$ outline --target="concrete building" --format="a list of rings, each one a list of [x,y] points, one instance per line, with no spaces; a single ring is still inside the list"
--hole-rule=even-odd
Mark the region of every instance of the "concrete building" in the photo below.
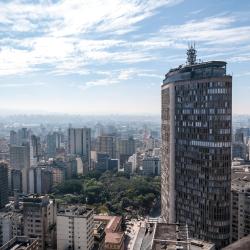
[[[10,133],[10,145],[17,145],[17,140],[18,142],[17,136],[17,132],[13,130],[11,130]]]
[[[120,165],[119,160],[120,159],[111,159],[109,155],[106,153],[97,153],[97,161],[95,165],[95,168],[97,171],[104,172],[108,170],[113,171],[118,171]]]
[[[122,232],[116,232],[112,233],[107,233],[105,237],[105,242],[104,249],[107,250],[114,250],[114,249],[118,250],[122,250],[126,249],[124,247],[125,234]]]
[[[22,128],[18,130],[17,133],[17,145],[21,146],[22,145],[28,143],[29,143],[30,133],[30,131],[26,128]]]
[[[190,233],[192,237],[216,243],[218,248],[228,245],[230,241],[230,229],[231,155],[232,91],[232,77],[226,73],[226,62],[216,61],[196,63],[196,51],[192,45],[187,52],[188,57],[187,64],[171,70],[165,75],[162,87],[162,138],[161,177],[162,217],[165,222],[188,224],[190,228]]]
[[[36,136],[37,135],[32,135],[31,137],[30,148],[31,154],[30,152],[31,161],[31,165],[35,165],[33,164],[32,163],[35,162],[39,161],[39,160],[41,156],[41,146],[40,137]]]
[[[22,171],[17,169],[11,169],[10,172],[10,183],[11,193],[14,194],[14,192],[21,193],[22,193]]]
[[[56,243],[55,239],[56,235],[55,231],[56,219],[56,206],[55,201],[50,199],[46,196],[38,196],[32,195],[23,199],[23,209],[24,231],[24,235],[33,238],[38,238],[39,242],[39,249],[42,250],[55,247],[55,243]]]
[[[240,142],[234,142],[232,145],[232,156],[233,160],[235,158],[240,158],[246,160],[250,159],[249,158],[249,154],[248,145],[244,143]]]
[[[21,146],[13,145],[10,146],[10,165],[11,169],[17,169],[21,170],[24,168],[29,168],[30,166],[30,148],[29,143],[26,143]]]
[[[120,250],[124,250],[125,244],[124,246],[125,235],[121,228],[122,222],[122,217],[118,216],[110,216],[96,215],[94,218],[95,222],[101,222],[104,224],[105,228],[105,237],[104,250],[115,250],[113,249]]]
[[[99,221],[94,221],[94,249],[97,250],[104,250],[105,240],[105,226],[103,222]]]
[[[5,138],[0,138],[0,161],[4,161],[9,160],[9,141]]]
[[[128,158],[128,162],[131,163],[132,167],[132,173],[134,173],[137,169],[138,165],[137,160],[137,153],[136,153],[132,155]]]
[[[8,202],[8,167],[7,163],[4,162],[0,162],[0,208],[4,207]]]
[[[238,240],[249,234],[250,234],[250,176],[244,176],[246,177],[233,179],[232,182],[232,215],[231,213],[232,219],[232,234],[231,232],[232,240],[233,242]]]
[[[47,136],[47,146],[46,150],[48,157],[55,157],[56,154],[58,149],[60,148],[60,137],[59,133],[55,132],[51,133],[50,132]]]
[[[250,242],[250,235],[249,235],[247,236],[246,236],[239,240],[233,243],[222,249],[223,250],[249,250]]]
[[[168,249],[196,250],[215,250],[215,244],[204,241],[189,238],[189,230],[187,225],[152,222],[151,223],[147,223],[142,226],[141,227],[137,235],[134,246],[133,245],[133,250],[156,250]]]
[[[161,169],[160,159],[157,157],[145,157],[142,162],[142,167],[143,175],[154,176],[156,176],[160,175],[160,167]]]
[[[123,171],[124,173],[131,174],[133,173],[132,163],[131,162],[127,162],[123,165],[123,169],[122,170],[120,169],[117,171]]]
[[[135,152],[135,140],[131,137],[127,139],[119,138],[118,141],[118,147],[117,154],[118,152],[117,158],[120,159],[120,163],[122,167],[125,162],[126,164],[126,162],[130,156],[132,156]]]
[[[110,158],[115,159],[117,155],[117,141],[115,136],[102,135],[97,138],[97,153],[99,153],[108,154]]]
[[[9,241],[14,237],[23,235],[23,226],[22,222],[23,222],[22,218],[23,218],[22,214],[14,212],[1,212],[0,215],[0,247]]]
[[[57,166],[53,166],[51,169],[52,173],[53,186],[57,185],[61,183],[65,180],[65,172],[66,172],[64,168],[58,166],[57,168]]]
[[[23,214],[20,212],[10,212],[11,214],[12,231],[12,238],[16,237],[17,236],[22,236],[24,233],[23,218]]]
[[[30,147],[29,142],[27,142],[20,145],[10,145],[10,168],[12,169],[19,170],[21,171],[22,181],[22,192],[24,193],[28,193],[29,188],[28,185],[28,174],[30,166]],[[20,137],[23,134],[24,137],[25,136],[25,132],[19,133],[21,133]],[[25,137],[24,138],[19,140],[24,141],[26,140]]]
[[[40,165],[40,166],[30,168],[29,171],[29,193],[34,194],[47,194],[50,192],[51,192],[53,184],[53,175],[52,168],[51,168],[48,166],[44,166]]]
[[[87,250],[91,250],[94,245],[94,224],[93,209],[89,209],[85,207],[81,206],[63,206],[58,209],[57,216],[57,249],[64,250],[72,249]]]
[[[0,214],[0,246],[1,246],[7,242],[12,238],[12,226],[11,217],[9,213],[3,213],[5,212],[1,213]]]
[[[39,250],[39,244],[38,240],[33,238],[33,239],[26,236],[18,236],[13,238],[1,247],[0,246],[0,250]]]
[[[69,154],[76,155],[80,156],[82,159],[84,164],[87,165],[87,169],[90,169],[91,155],[90,157],[91,147],[91,129],[89,128],[69,128],[68,131],[68,150]]]
[[[76,165],[77,175],[82,175],[87,171],[83,171],[85,170],[84,165],[84,164],[81,157],[76,157]]]

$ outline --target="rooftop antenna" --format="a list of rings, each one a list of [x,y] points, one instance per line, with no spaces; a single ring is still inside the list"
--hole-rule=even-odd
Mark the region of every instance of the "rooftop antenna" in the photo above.
[[[195,48],[195,41],[192,45],[192,43],[188,44],[187,57],[187,63],[188,65],[192,65],[196,63],[196,56],[197,52]]]

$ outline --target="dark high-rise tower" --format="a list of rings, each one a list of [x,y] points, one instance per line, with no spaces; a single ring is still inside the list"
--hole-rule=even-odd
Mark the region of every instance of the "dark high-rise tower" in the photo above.
[[[162,218],[167,222],[188,223],[192,237],[212,241],[219,247],[229,244],[230,234],[230,193],[231,171],[231,124],[232,102],[232,77],[226,74],[226,62],[215,61],[196,63],[196,50],[191,45],[187,53],[188,57],[187,64],[171,70],[166,74],[162,87],[162,168],[161,172],[162,180],[162,188],[161,192],[162,202]]]
[[[8,165],[6,163],[2,162],[0,162],[0,208],[4,207],[8,202]]]

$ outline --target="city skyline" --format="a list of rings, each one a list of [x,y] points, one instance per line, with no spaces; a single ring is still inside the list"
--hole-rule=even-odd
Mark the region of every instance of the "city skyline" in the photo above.
[[[160,87],[166,70],[180,64],[184,64],[186,59],[185,54],[189,42],[195,41],[198,52],[198,58],[204,61],[215,60],[227,61],[228,73],[233,75],[233,114],[248,114],[247,106],[250,105],[248,80],[250,80],[249,63],[250,20],[248,10],[250,3],[232,0],[219,2],[213,1],[201,2],[196,0],[126,1],[85,1],[85,5],[80,1],[41,1],[21,0],[23,1],[0,2],[0,9],[1,13],[0,22],[1,37],[0,42],[0,66],[1,111],[16,113],[38,113],[107,114],[115,113],[126,114],[160,114]]]

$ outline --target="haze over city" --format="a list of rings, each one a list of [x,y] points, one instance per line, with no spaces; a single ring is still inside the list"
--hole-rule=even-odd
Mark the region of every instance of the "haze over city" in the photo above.
[[[160,87],[165,74],[168,69],[185,63],[185,54],[189,42],[195,41],[199,59],[206,61],[213,60],[222,60],[228,63],[227,69],[228,73],[233,75],[233,113],[242,114],[249,113],[250,100],[249,96],[250,64],[249,44],[250,38],[250,2],[246,1],[224,0],[219,1],[177,0],[163,0],[157,1],[89,0],[61,1],[48,0],[40,1],[22,0],[18,1],[0,1],[0,29],[1,33],[0,46],[0,80],[1,96],[0,101],[1,113],[48,113],[95,114],[160,114]]]

